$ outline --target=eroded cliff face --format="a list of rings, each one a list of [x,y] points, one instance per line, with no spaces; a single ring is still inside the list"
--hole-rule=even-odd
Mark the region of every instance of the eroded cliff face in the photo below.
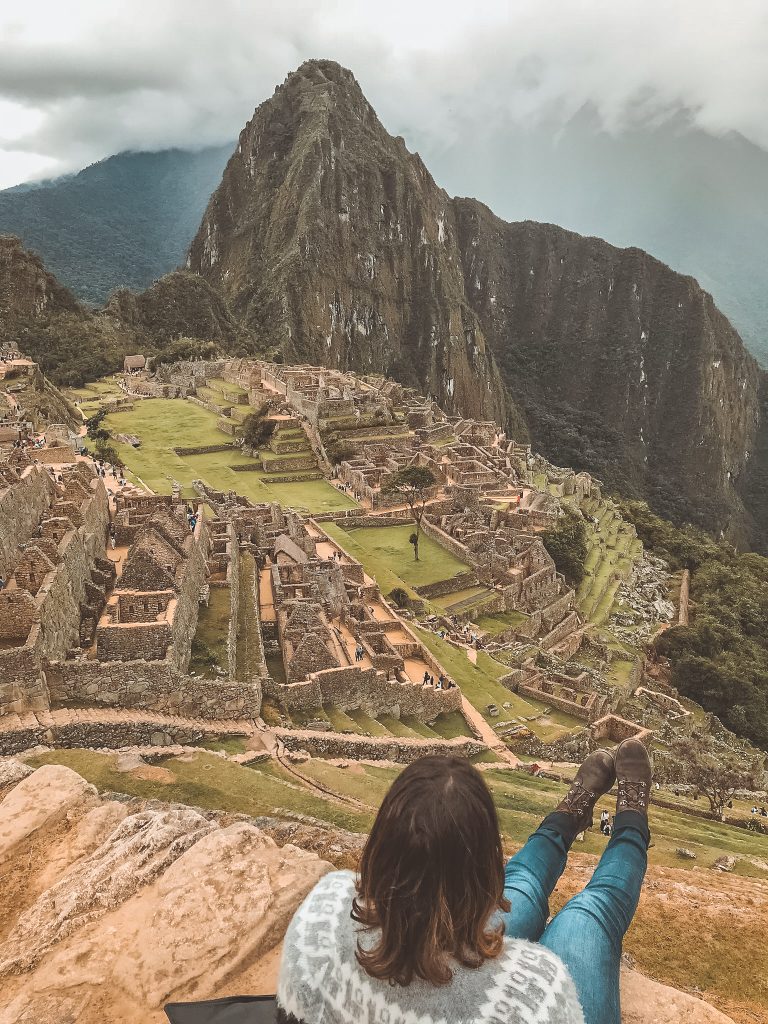
[[[751,525],[735,489],[751,467],[759,421],[758,397],[763,374],[731,325],[693,278],[676,273],[640,249],[618,249],[598,239],[583,237],[554,226],[527,222],[506,225],[475,200],[456,200],[466,290],[511,391],[525,411],[535,440],[555,462],[589,469],[625,494],[646,495],[667,517],[697,520],[745,539]]]
[[[265,351],[279,352],[287,363],[305,361],[365,372],[385,372],[432,394],[446,408],[471,415],[493,417],[524,434],[525,427],[508,396],[478,320],[467,300],[451,200],[435,183],[419,158],[386,133],[351,73],[330,61],[303,64],[256,113],[243,132],[190,250],[188,267],[220,285]]]
[[[476,200],[451,198],[437,186],[419,157],[385,131],[350,72],[327,60],[304,63],[256,112],[243,132],[189,252],[188,267],[219,286],[255,336],[255,349],[280,354],[284,360],[387,373],[434,395],[448,410],[501,420],[520,439],[529,436],[554,462],[592,471],[612,488],[647,497],[664,516],[693,521],[747,543],[763,531],[739,495],[752,495],[762,373],[733,328],[693,279],[678,274],[638,249],[621,250],[544,223],[506,223]]]
[[[17,319],[54,315],[58,313],[77,313],[80,308],[75,298],[44,266],[39,257],[25,249],[17,237],[10,235],[0,235],[0,327],[7,331]]]

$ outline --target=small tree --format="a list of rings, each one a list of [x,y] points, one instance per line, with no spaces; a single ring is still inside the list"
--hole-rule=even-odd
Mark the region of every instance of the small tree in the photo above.
[[[124,464],[122,459],[116,448],[111,444],[99,438],[95,445],[96,457],[118,468],[122,468]]]
[[[431,489],[437,482],[435,476],[429,468],[421,466],[410,466],[396,472],[386,484],[382,490],[387,494],[396,494],[400,496],[408,507],[414,520],[416,528],[409,538],[414,550],[414,560],[419,561],[419,544],[422,520]]]
[[[276,428],[276,421],[265,418],[264,414],[256,413],[252,413],[245,420],[243,426],[243,440],[246,445],[254,450],[259,448],[266,444],[272,436]]]
[[[677,738],[670,746],[670,751],[680,764],[687,782],[695,787],[698,794],[705,796],[708,800],[712,817],[723,821],[725,808],[738,789],[758,789],[762,786],[764,767],[756,760],[748,761],[733,751],[725,750],[717,746],[711,735],[696,730],[692,735]]]

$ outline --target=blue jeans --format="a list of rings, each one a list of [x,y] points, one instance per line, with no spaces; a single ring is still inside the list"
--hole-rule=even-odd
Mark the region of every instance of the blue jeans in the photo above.
[[[505,896],[510,900],[511,908],[504,916],[506,935],[539,942],[557,954],[568,970],[577,990],[587,1024],[621,1024],[619,978],[623,937],[635,912],[647,864],[647,848],[650,836],[645,816],[626,810],[616,815],[610,840],[586,888],[572,898],[548,924],[549,912],[548,899],[565,867],[568,851],[574,838],[571,816],[560,812],[550,814],[521,850],[507,864],[505,870]]]

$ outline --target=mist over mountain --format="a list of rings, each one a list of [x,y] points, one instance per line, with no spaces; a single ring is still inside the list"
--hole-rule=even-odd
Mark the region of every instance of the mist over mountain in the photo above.
[[[507,220],[529,219],[553,223],[582,233],[601,237],[618,246],[638,246],[679,271],[693,276],[710,293],[763,365],[768,365],[768,153],[735,133],[716,137],[693,126],[683,115],[655,126],[645,125],[610,133],[602,129],[595,112],[585,108],[564,126],[545,125],[527,130],[515,121],[467,124],[460,140],[443,144],[434,139],[420,152],[447,191],[480,198]]]
[[[141,290],[183,262],[185,251],[198,226],[210,194],[216,186],[233,147],[229,144],[193,151],[171,149],[153,153],[122,153],[90,166],[75,175],[0,191],[0,232],[19,236],[25,246],[40,254],[48,269],[81,300],[100,306],[115,288],[124,287]]]

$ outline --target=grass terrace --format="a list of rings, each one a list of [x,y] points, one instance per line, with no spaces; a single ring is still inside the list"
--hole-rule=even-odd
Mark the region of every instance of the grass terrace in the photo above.
[[[143,798],[180,802],[200,807],[250,814],[307,814],[346,829],[367,830],[387,789],[401,769],[360,764],[342,768],[317,758],[299,765],[300,772],[344,796],[351,796],[370,807],[370,814],[342,806],[307,788],[272,760],[246,768],[204,751],[188,759],[170,758],[162,763],[167,770],[167,778],[142,777],[142,767],[128,772],[116,772],[114,755],[83,749],[61,749],[40,754],[28,759],[32,766],[54,763],[70,766],[102,791],[121,792]],[[750,877],[768,878],[765,856],[766,837],[742,829],[652,805],[649,819],[654,841],[650,856],[651,865],[692,869],[711,867],[717,857],[728,853],[740,858],[734,873]],[[502,832],[513,845],[521,844],[556,804],[566,790],[566,783],[535,777],[524,772],[490,768],[484,775],[498,810]],[[596,829],[587,833],[577,853],[601,854],[606,841]],[[230,753],[241,751],[243,742],[237,739],[211,745]],[[681,860],[674,851],[682,844],[697,853],[696,861]],[[615,801],[605,796],[597,804],[596,819],[603,807],[613,814]]]
[[[606,502],[588,498],[582,502],[581,507],[585,514],[595,519],[596,523],[587,521],[588,554],[585,563],[585,576],[577,591],[576,599],[577,607],[584,618],[599,626],[604,624],[615,610],[616,596],[622,579],[629,578],[634,561],[642,554],[642,545],[623,522],[620,517]]]
[[[509,672],[509,668],[496,661],[483,651],[478,651],[476,665],[469,661],[464,650],[456,647],[429,631],[417,627],[415,631],[424,643],[445,667],[469,701],[483,716],[490,725],[513,721],[526,726],[537,736],[545,742],[555,740],[576,729],[584,728],[581,721],[560,711],[552,710],[545,714],[546,705],[530,698],[524,698],[503,686],[498,680]],[[499,709],[499,715],[493,718],[486,709],[489,704],[495,704]]]
[[[510,628],[518,628],[529,620],[529,616],[522,612],[514,610],[484,614],[475,619],[476,626],[481,630],[493,636],[501,633]]]
[[[137,402],[133,409],[114,413],[106,418],[105,424],[112,434],[125,433],[140,437],[141,447],[137,449],[125,444],[115,443],[132,477],[158,493],[170,493],[174,479],[182,485],[184,496],[193,496],[192,480],[201,479],[216,489],[237,491],[257,503],[274,501],[304,511],[318,513],[356,507],[355,501],[323,479],[278,483],[261,471],[260,464],[233,446],[230,450],[205,454],[178,456],[174,449],[229,444],[232,439],[217,428],[217,415],[190,402],[178,399],[147,399]],[[231,467],[239,465],[254,466],[254,472],[234,472]]]
[[[375,578],[384,592],[389,592],[379,577],[395,570],[398,577],[411,589],[451,578],[467,570],[468,566],[430,538],[422,534],[419,545],[420,559],[417,563],[413,556],[413,549],[408,539],[414,528],[411,524],[403,526],[339,529],[341,533],[334,533],[335,538],[360,559],[369,574]],[[354,553],[348,543],[350,539],[354,544]]]

